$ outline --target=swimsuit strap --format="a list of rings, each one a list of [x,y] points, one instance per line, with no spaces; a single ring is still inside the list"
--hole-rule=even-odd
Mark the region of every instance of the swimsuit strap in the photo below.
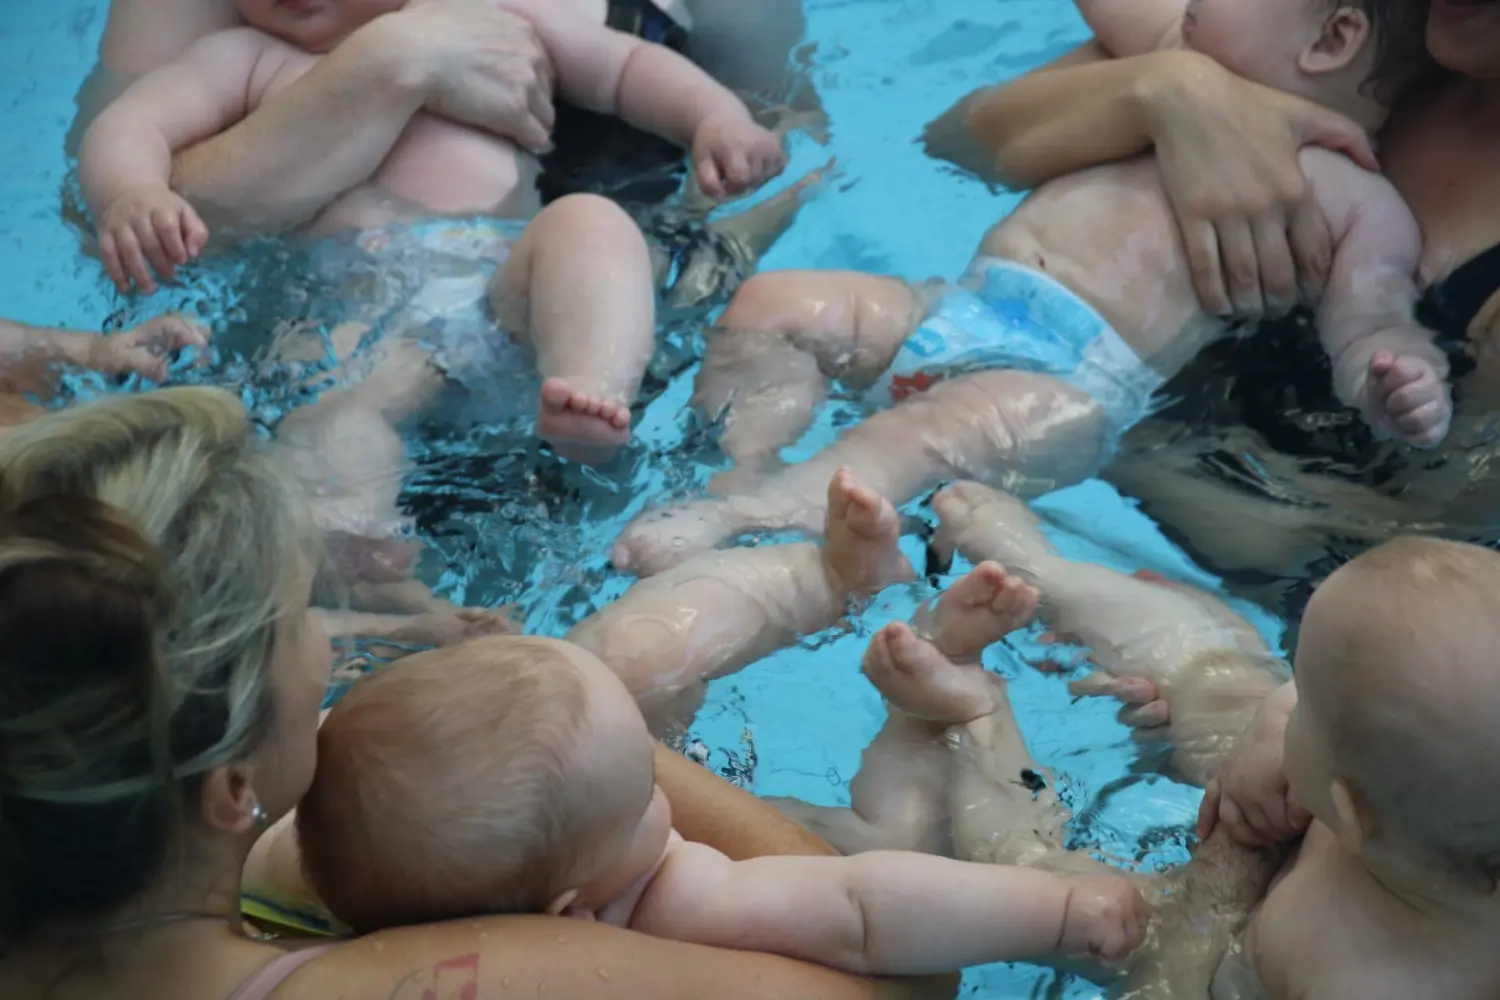
[[[1432,284],[1420,298],[1417,309],[1418,319],[1445,339],[1463,341],[1467,339],[1467,328],[1487,301],[1500,289],[1500,244],[1480,253],[1459,266],[1443,279]]]
[[[250,976],[231,995],[227,1000],[265,1000],[290,977],[305,965],[330,951],[335,945],[330,944],[281,953]]]

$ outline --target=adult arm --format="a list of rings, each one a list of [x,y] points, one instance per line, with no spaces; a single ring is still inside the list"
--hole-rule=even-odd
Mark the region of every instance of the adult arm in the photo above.
[[[479,919],[380,932],[343,945],[310,964],[277,993],[278,1000],[318,1000],[335,995],[354,1000],[419,1000],[430,997],[465,997],[481,1000],[542,996],[581,1000],[867,1000],[878,997],[923,996],[895,983],[877,983],[777,956],[745,951],[720,950],[658,938],[602,924],[561,918],[517,916]]]
[[[165,378],[172,353],[186,347],[207,347],[207,331],[181,317],[170,314],[147,321],[138,327],[107,336],[94,332],[38,327],[0,319],[0,392],[50,394],[58,366],[74,366],[111,374],[139,374],[159,381]]]
[[[1225,831],[1219,831],[1198,847],[1157,910],[1146,944],[1131,956],[1129,971],[1120,994],[1137,1000],[1177,1000],[1207,997],[1226,956],[1235,948],[1244,929],[1288,853],[1285,847],[1258,851],[1233,842]]]
[[[790,819],[770,804],[741,789],[664,745],[658,744],[655,756],[656,779],[672,804],[674,826],[686,840],[710,845],[734,860],[769,855],[837,855],[836,851],[826,842]]]
[[[1264,702],[1207,787],[1198,818],[1198,836],[1206,841],[1220,825],[1238,842],[1249,847],[1264,847],[1302,835],[1311,821],[1311,815],[1292,798],[1284,768],[1286,730],[1298,698],[1294,679],[1273,692]]]
[[[425,107],[435,113],[512,138],[530,149],[546,148],[553,117],[545,54],[527,22],[485,0],[414,0],[404,9],[367,24],[290,86],[234,126],[173,156],[173,186],[203,212],[208,223],[257,232],[286,230],[307,221],[340,194],[374,174],[416,109]]]
[[[1028,188],[1063,174],[1155,149],[1167,193],[1178,216],[1198,295],[1207,311],[1250,317],[1316,298],[1326,279],[1332,241],[1295,155],[1302,145],[1317,144],[1344,152],[1369,169],[1377,168],[1367,137],[1355,123],[1305,100],[1242,80],[1198,53],[1172,49],[1118,57],[1097,39],[1042,68],[999,87],[973,92],[928,127],[925,139],[929,153],[1018,188]],[[1106,35],[1104,17],[1131,18],[1134,5],[1116,4],[1096,12],[1095,33]]]

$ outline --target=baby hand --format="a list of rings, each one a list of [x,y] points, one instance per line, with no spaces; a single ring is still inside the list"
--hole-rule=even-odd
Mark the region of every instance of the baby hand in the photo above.
[[[1065,907],[1064,926],[1058,948],[1059,954],[1078,956],[1088,955],[1110,962],[1117,962],[1125,958],[1144,941],[1150,915],[1150,909],[1135,886],[1123,876],[1105,875],[1070,878],[1070,893]]]
[[[1376,427],[1387,431],[1415,447],[1430,448],[1440,443],[1448,431],[1452,413],[1452,407],[1446,380],[1428,360],[1412,355],[1401,355],[1388,351],[1376,351],[1371,358],[1367,381],[1368,415]]]
[[[742,107],[709,116],[699,127],[694,137],[692,156],[698,184],[705,194],[715,198],[738,194],[759,186],[782,171],[787,159],[777,136],[754,122]]]
[[[151,269],[168,281],[175,277],[175,268],[197,257],[209,239],[208,229],[188,202],[165,186],[130,189],[113,200],[100,214],[98,229],[101,255],[108,273],[121,293],[128,292],[132,278],[145,293],[155,292],[157,286]]]
[[[207,348],[210,338],[206,329],[175,314],[168,314],[149,321],[135,328],[115,334],[99,336],[91,346],[88,367],[105,374],[138,374],[157,382],[165,381],[170,359],[173,353],[185,347]]]
[[[1235,841],[1250,847],[1264,847],[1300,836],[1311,823],[1311,815],[1292,797],[1284,767],[1286,733],[1295,701],[1295,689],[1290,683],[1272,694],[1262,705],[1225,758],[1216,777],[1209,783],[1200,807],[1197,834],[1205,841],[1221,823]]]

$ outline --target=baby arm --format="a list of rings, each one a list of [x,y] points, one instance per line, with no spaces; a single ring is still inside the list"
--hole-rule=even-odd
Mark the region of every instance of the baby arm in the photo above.
[[[1320,338],[1332,364],[1335,394],[1346,404],[1358,408],[1373,429],[1419,447],[1433,447],[1447,434],[1452,410],[1447,384],[1448,364],[1429,331],[1416,323],[1413,312],[1418,293],[1416,279],[1421,251],[1421,233],[1416,220],[1388,180],[1363,170],[1342,156],[1310,148],[1302,153],[1302,162],[1337,239],[1331,271],[1317,315]]]
[[[1070,954],[1116,959],[1128,954],[1143,938],[1148,910],[1137,890],[1124,878],[1070,879],[1031,869],[968,863],[907,852],[871,852],[848,858],[768,857],[736,862],[703,845],[675,844],[631,918],[632,928],[654,935],[706,945],[777,953],[863,974],[915,974],[956,970],[976,964]]]
[[[265,37],[251,30],[233,30],[212,35],[196,43],[181,59],[140,79],[98,117],[85,136],[80,151],[80,179],[98,229],[101,254],[111,277],[123,293],[132,279],[147,293],[156,289],[151,269],[170,280],[176,267],[195,257],[208,241],[208,230],[192,207],[171,189],[172,153],[227,128],[248,113],[252,75],[268,43]]]
[[[666,48],[603,27],[550,0],[505,0],[505,5],[531,20],[553,61],[561,91],[578,104],[595,111],[616,114],[633,125],[691,149],[696,178],[704,192],[715,198],[755,188],[784,169],[786,158],[776,135],[756,124],[744,102],[688,60]]]

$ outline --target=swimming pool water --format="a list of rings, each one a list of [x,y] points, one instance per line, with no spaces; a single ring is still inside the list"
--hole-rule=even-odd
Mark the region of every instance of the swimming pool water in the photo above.
[[[1075,46],[1087,33],[1069,4],[1052,0],[808,0],[809,62],[834,126],[828,148],[799,137],[787,177],[796,177],[836,155],[840,171],[765,261],[764,267],[858,268],[916,278],[958,273],[986,228],[1017,201],[933,163],[914,142],[924,123],[974,87],[1010,77]],[[617,595],[629,584],[607,568],[607,546],[628,518],[650,503],[700,487],[718,460],[707,435],[685,415],[692,374],[688,328],[656,359],[655,397],[643,408],[637,445],[614,467],[596,472],[560,465],[509,427],[428,428],[414,441],[420,464],[403,497],[439,555],[425,564],[448,597],[472,604],[522,603],[533,630],[554,635]],[[0,125],[8,155],[0,160],[0,270],[6,277],[0,315],[40,324],[98,328],[175,307],[198,311],[239,346],[304,293],[298,258],[261,247],[244,263],[203,267],[188,287],[130,303],[118,297],[58,214],[68,169],[63,150],[78,85],[93,65],[106,8],[105,0],[60,0],[51,4],[0,4]],[[845,805],[849,778],[885,715],[880,700],[858,673],[864,638],[888,620],[905,617],[934,587],[926,583],[891,590],[844,630],[818,637],[713,685],[693,734],[711,751],[711,764],[745,779],[756,792]],[[1074,842],[1144,866],[1181,861],[1198,794],[1136,767],[1132,741],[1107,704],[1072,701],[1060,681],[1022,667],[1023,644],[992,649],[990,665],[1013,678],[1017,714],[1039,763],[1056,770],[1064,796],[1078,811]],[[1094,481],[1043,500],[1065,553],[1129,569],[1146,567],[1212,585],[1129,504]],[[987,998],[1099,996],[1097,989],[1024,966],[971,969],[962,995]],[[274,417],[277,393],[250,389],[252,370],[232,359],[213,377],[244,385],[246,398]],[[801,450],[828,439],[833,423],[824,419]],[[913,535],[905,543],[920,567],[922,543]],[[1258,617],[1273,639],[1278,623]]]

